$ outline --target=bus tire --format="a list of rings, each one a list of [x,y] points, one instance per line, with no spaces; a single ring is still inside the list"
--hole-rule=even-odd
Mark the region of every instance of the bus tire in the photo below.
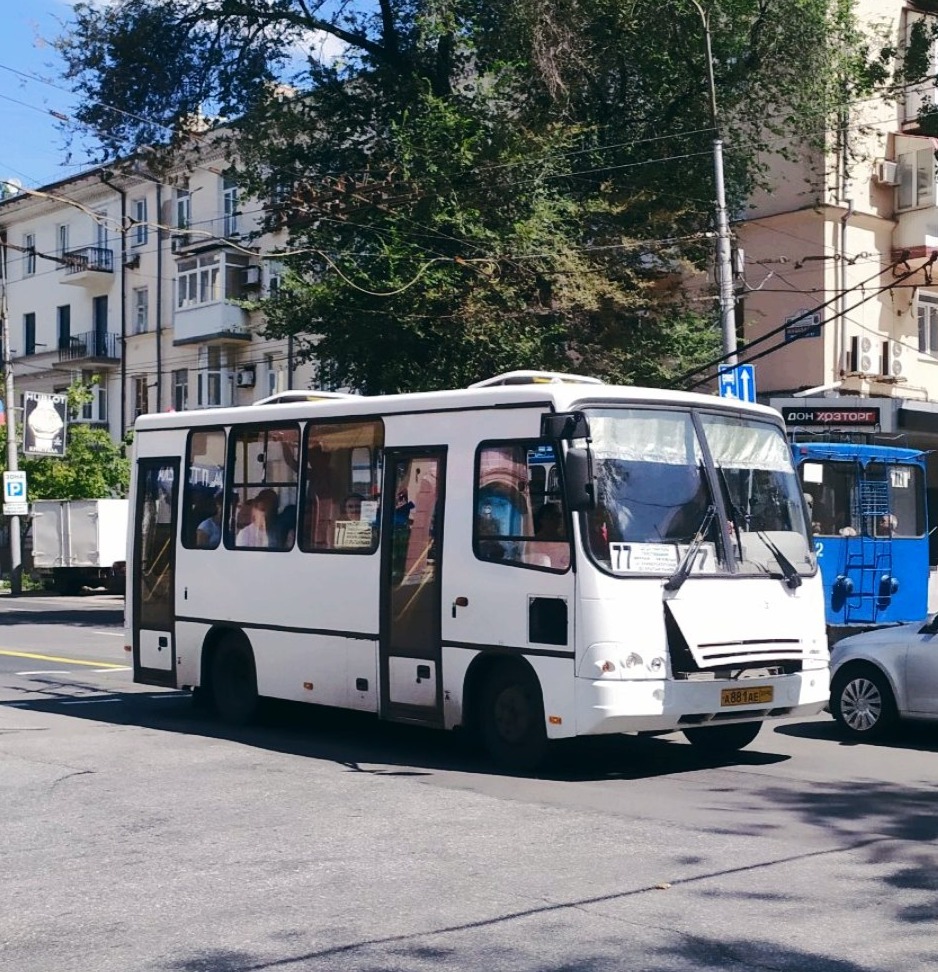
[[[721,757],[731,755],[741,750],[754,741],[762,727],[762,721],[752,722],[734,723],[688,729],[683,730],[685,736],[694,748],[703,754],[713,757]]]
[[[547,754],[547,738],[542,697],[539,685],[533,672],[519,664],[501,664],[487,678],[481,693],[478,726],[482,741],[488,754],[499,767],[510,771],[531,772],[542,764]]]
[[[839,671],[833,680],[830,699],[830,711],[845,734],[856,740],[871,740],[881,738],[893,728],[898,718],[897,706],[890,684],[884,674],[870,664],[852,664]]]
[[[250,646],[241,638],[235,635],[227,635],[217,646],[212,663],[212,694],[215,710],[221,720],[230,725],[249,725],[256,717],[259,705],[254,658]]]

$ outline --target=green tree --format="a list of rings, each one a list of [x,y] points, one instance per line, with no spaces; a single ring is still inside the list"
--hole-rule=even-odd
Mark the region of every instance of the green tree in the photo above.
[[[702,19],[691,0],[516,0],[396,0],[330,5],[302,0],[116,0],[106,5],[78,3],[72,32],[60,44],[74,88],[84,97],[78,117],[97,131],[105,157],[145,150],[152,165],[159,165],[158,146],[199,154],[189,122],[199,112],[235,119],[226,126],[230,156],[247,191],[272,203],[267,228],[287,230],[290,275],[282,292],[265,306],[268,334],[296,336],[301,352],[322,361],[324,380],[375,392],[457,385],[514,367],[578,368],[616,380],[661,383],[717,352],[720,342],[713,304],[691,300],[682,288],[690,271],[706,269],[712,253],[712,132]],[[850,60],[839,55],[853,26],[843,0],[702,0],[710,11],[717,98],[727,143],[727,175],[731,205],[737,211],[760,178],[768,151],[794,151],[826,128],[844,94],[875,82],[870,54],[852,38]],[[339,57],[325,62],[315,54],[323,36],[344,45]]]
[[[129,489],[130,467],[123,445],[115,444],[106,429],[73,422],[68,425],[65,456],[61,457],[22,457],[17,466],[27,474],[29,500],[48,499],[79,499],[125,497]],[[90,387],[75,382],[68,391],[70,409],[73,413],[90,399]],[[7,426],[0,427],[0,469],[6,469]]]

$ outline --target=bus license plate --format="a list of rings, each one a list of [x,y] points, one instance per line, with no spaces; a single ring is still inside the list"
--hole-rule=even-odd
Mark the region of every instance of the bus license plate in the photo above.
[[[735,706],[771,703],[773,699],[773,686],[755,686],[753,687],[726,689],[721,690],[721,706]]]

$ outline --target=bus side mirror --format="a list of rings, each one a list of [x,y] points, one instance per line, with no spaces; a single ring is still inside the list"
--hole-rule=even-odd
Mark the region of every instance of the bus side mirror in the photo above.
[[[566,453],[564,460],[564,485],[567,503],[570,510],[574,512],[591,510],[595,508],[595,491],[592,470],[592,458],[589,448],[571,448]]]
[[[554,441],[561,440],[570,441],[576,439],[588,439],[590,435],[589,422],[584,412],[577,411],[566,413],[546,413],[541,416],[541,437]]]

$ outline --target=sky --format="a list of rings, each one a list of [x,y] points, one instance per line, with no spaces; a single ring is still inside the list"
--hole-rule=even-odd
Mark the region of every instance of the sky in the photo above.
[[[73,0],[0,0],[0,181],[13,181],[27,188],[37,188],[73,175],[92,164],[89,153],[93,140],[83,135],[80,127],[55,116],[71,116],[77,101],[62,78],[64,66],[53,46],[53,40],[67,30]],[[294,53],[303,58],[311,49],[327,62],[342,56],[342,46],[335,38],[310,33],[308,43]]]
[[[38,187],[74,174],[89,165],[87,150],[88,142],[77,138],[69,151],[66,132],[51,112],[69,116],[76,102],[62,79],[63,66],[51,42],[64,29],[71,12],[71,4],[65,0],[0,0],[2,27],[0,31],[0,136],[0,180],[15,180],[25,187]],[[66,125],[67,131],[80,136],[80,128]]]

